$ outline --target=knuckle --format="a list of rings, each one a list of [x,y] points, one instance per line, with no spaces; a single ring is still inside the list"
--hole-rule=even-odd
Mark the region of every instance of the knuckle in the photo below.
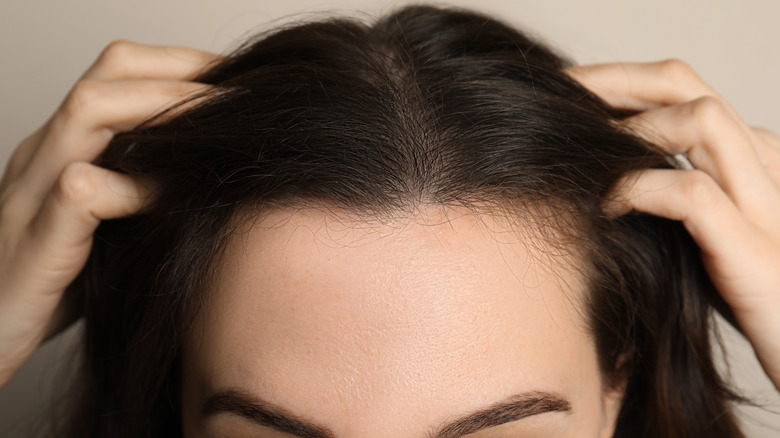
[[[103,88],[101,82],[95,80],[83,79],[78,82],[74,85],[64,103],[62,110],[65,116],[69,119],[77,118],[82,114],[86,112],[95,105],[95,102],[101,98],[103,93]]]
[[[698,78],[698,75],[692,67],[687,63],[677,58],[670,58],[660,62],[659,66],[665,75],[675,80],[679,80],[686,81],[692,79]]]
[[[672,58],[660,62],[659,66],[662,73],[670,82],[674,87],[683,88],[702,89],[706,84],[691,65],[686,62],[676,58]]]
[[[56,188],[56,194],[59,200],[65,204],[72,205],[82,205],[93,199],[97,196],[98,190],[97,180],[91,165],[83,162],[75,162],[67,165],[59,177]]]
[[[122,65],[129,56],[135,51],[137,44],[127,40],[119,39],[120,40],[115,40],[108,44],[101,53],[98,59],[98,65],[102,69],[111,71]]]
[[[683,195],[688,201],[690,205],[697,207],[704,207],[714,205],[717,197],[721,189],[717,182],[706,172],[699,170],[686,171],[685,177],[680,180],[680,189]]]
[[[711,127],[715,126],[719,126],[725,121],[729,114],[726,104],[718,98],[713,96],[703,96],[691,102],[690,107],[691,116],[699,128],[706,131]]]

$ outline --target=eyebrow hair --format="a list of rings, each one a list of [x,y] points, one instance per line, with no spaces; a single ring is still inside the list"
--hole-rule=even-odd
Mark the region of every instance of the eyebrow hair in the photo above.
[[[455,438],[474,433],[480,430],[519,420],[528,417],[545,413],[555,412],[570,413],[572,409],[570,402],[560,395],[546,392],[535,391],[516,395],[482,410],[472,413],[439,427],[438,431],[429,435],[432,438]]]
[[[216,393],[208,399],[203,408],[203,416],[209,416],[224,412],[231,413],[252,421],[260,425],[267,426],[282,432],[305,438],[335,438],[334,434],[326,428],[315,424],[299,417],[282,408],[265,401],[238,391],[230,391]]]
[[[436,431],[430,433],[428,438],[456,438],[484,429],[519,420],[531,416],[552,412],[570,413],[572,409],[570,402],[560,395],[547,392],[535,391],[516,395],[488,407],[439,426]],[[218,393],[211,396],[204,405],[203,415],[207,417],[221,413],[230,413],[267,427],[302,438],[335,438],[335,434],[326,427],[315,424],[292,413],[285,409],[253,396],[238,391],[232,390]]]

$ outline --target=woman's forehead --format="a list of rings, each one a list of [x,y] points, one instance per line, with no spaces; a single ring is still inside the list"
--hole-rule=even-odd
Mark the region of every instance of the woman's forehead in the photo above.
[[[506,225],[502,218],[437,208],[415,216],[370,223],[351,221],[317,209],[272,212],[259,222],[252,223],[233,237],[219,263],[215,280],[207,292],[211,299],[230,305],[247,304],[269,314],[284,314],[291,304],[318,306],[317,316],[339,318],[343,323],[350,315],[358,320],[375,312],[370,321],[423,319],[432,324],[438,312],[446,310],[446,315],[453,318],[497,306],[505,310],[504,304],[520,299],[532,301],[514,309],[513,313],[522,313],[535,302],[544,302],[550,317],[558,317],[557,310],[574,321],[581,320],[579,305],[584,291],[583,280],[575,268],[577,261],[542,248]],[[573,306],[576,315],[568,315]]]
[[[335,220],[321,211],[298,211],[274,213],[234,237],[227,249],[197,322],[204,337],[198,344],[211,351],[209,356],[233,359],[213,362],[216,367],[234,366],[234,374],[281,373],[286,369],[310,369],[324,363],[333,375],[351,375],[351,383],[364,388],[376,382],[408,377],[422,386],[421,368],[450,368],[453,360],[474,364],[486,360],[505,373],[517,372],[517,364],[505,360],[507,348],[518,352],[529,366],[545,367],[557,350],[570,355],[575,344],[590,343],[578,304],[582,282],[562,259],[557,266],[547,266],[553,259],[539,257],[518,237],[511,241],[509,232],[497,238],[485,226],[484,219],[462,214],[449,214],[447,220],[405,221],[367,227]],[[551,351],[543,354],[523,354],[541,349]]]

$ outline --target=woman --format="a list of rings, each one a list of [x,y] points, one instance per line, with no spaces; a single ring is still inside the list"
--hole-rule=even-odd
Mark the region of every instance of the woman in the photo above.
[[[409,6],[369,26],[343,19],[289,27],[258,39],[225,58],[193,50],[118,43],[109,47],[86,73],[51,120],[18,147],[2,181],[2,309],[0,382],[5,382],[46,336],[82,313],[86,321],[83,368],[65,436],[134,436],[478,437],[741,436],[729,403],[739,398],[722,383],[710,358],[709,315],[716,307],[744,332],[776,387],[780,381],[775,264],[780,259],[778,137],[745,124],[714,91],[681,62],[573,67],[532,39],[490,18],[464,11]],[[666,160],[685,153],[695,169],[674,169]],[[172,100],[185,102],[147,122],[149,115]]]

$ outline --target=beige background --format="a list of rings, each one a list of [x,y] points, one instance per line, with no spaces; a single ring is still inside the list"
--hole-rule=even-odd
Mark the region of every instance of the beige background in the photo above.
[[[253,30],[266,28],[291,18],[335,12],[361,11],[376,15],[404,1],[290,0],[268,2],[241,0],[186,1],[142,0],[127,1],[71,0],[67,1],[1,0],[0,11],[0,160],[3,164],[16,144],[45,120],[55,108],[75,80],[109,41],[120,38],[155,44],[187,45],[214,51],[224,51],[234,40]],[[652,1],[602,0],[583,1],[571,0],[482,0],[477,2],[455,1],[449,3],[479,8],[544,37],[581,63],[631,60],[642,61],[673,57],[685,59],[730,100],[740,114],[751,123],[780,131],[780,118],[775,107],[780,100],[780,58],[778,54],[780,3],[773,0],[732,1],[720,0],[656,0]],[[61,360],[79,327],[44,347],[0,394],[0,437],[22,437],[24,426],[51,397],[51,387],[57,383]],[[731,331],[727,333],[735,380],[751,397],[780,412],[780,402],[758,366],[748,345]],[[751,408],[743,409],[748,436],[755,438],[780,436],[780,415]]]

